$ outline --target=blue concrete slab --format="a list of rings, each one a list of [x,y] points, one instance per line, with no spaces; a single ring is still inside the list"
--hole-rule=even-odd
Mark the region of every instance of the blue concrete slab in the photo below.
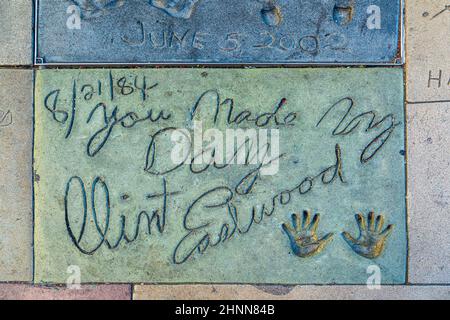
[[[399,31],[401,11],[401,0],[251,0],[245,1],[225,0],[39,0],[38,5],[38,24],[37,63],[67,63],[71,64],[88,63],[137,63],[168,63],[243,64],[251,63],[274,64],[308,64],[315,63],[338,64],[383,64],[400,63]]]

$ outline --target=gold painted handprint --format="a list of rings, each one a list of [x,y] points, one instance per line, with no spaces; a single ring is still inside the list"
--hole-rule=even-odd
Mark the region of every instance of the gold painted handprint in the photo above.
[[[319,240],[317,234],[317,230],[320,219],[320,214],[315,214],[311,222],[310,220],[311,214],[309,210],[305,210],[303,214],[303,219],[301,219],[299,214],[292,214],[292,227],[287,224],[283,224],[282,227],[289,239],[292,250],[298,256],[303,258],[312,256],[320,253],[331,240],[333,236],[333,233],[329,233]]]
[[[360,212],[355,216],[360,232],[358,239],[353,238],[348,232],[343,232],[342,235],[353,251],[360,255],[369,259],[375,259],[381,255],[385,247],[386,240],[391,233],[394,227],[392,224],[387,226],[382,232],[384,221],[383,215],[378,215],[376,219],[373,211],[368,214],[368,225],[367,225],[364,217]]]

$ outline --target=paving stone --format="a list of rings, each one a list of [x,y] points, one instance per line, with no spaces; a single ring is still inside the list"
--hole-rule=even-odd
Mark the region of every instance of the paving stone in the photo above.
[[[443,283],[450,284],[450,219],[449,215],[450,203],[450,187],[447,180],[450,175],[450,163],[448,150],[450,146],[450,103],[446,104],[432,104],[408,105],[408,143],[409,225],[409,282],[414,283]]]
[[[32,31],[33,15],[32,17],[33,7],[32,0],[0,0],[0,65],[7,65],[11,66],[16,65],[32,65],[32,46],[33,42],[32,35]]]
[[[380,0],[375,2],[371,0],[313,0],[300,2],[296,0],[256,0],[242,1],[228,0],[216,1],[194,0],[108,0],[104,1],[88,0],[39,0],[38,51],[39,63],[205,63],[372,63],[400,63],[399,51],[400,0]]]
[[[426,1],[414,0],[408,0],[406,3],[407,58],[406,62],[407,74],[407,100],[411,102],[427,102],[441,100],[450,100],[450,59],[447,58],[450,51],[450,43],[442,40],[448,38],[448,31],[450,27],[450,6],[447,0]]]
[[[285,294],[273,294],[260,290],[252,285],[151,285],[143,286],[139,285],[135,287],[133,297],[136,300],[249,300],[360,300],[397,300],[401,299],[412,300],[450,300],[450,287],[446,286],[383,286],[379,289],[369,289],[365,286],[295,286]],[[274,287],[273,289],[276,293],[280,287]]]
[[[363,284],[375,273],[378,280],[384,284],[405,283],[406,245],[403,74],[401,67],[375,69],[259,69],[255,70],[185,69],[42,70],[37,72],[35,127],[35,206],[36,282],[41,283],[66,283],[68,268],[79,268],[81,282],[316,284],[328,283]],[[228,159],[244,161],[223,164],[218,156],[228,153]],[[196,136],[187,140],[191,133],[198,134],[202,126],[205,142]],[[236,143],[223,150],[224,137]],[[246,137],[252,142],[253,149],[244,148]],[[358,236],[357,212],[362,232],[362,238]],[[196,160],[189,164],[184,160],[192,157]],[[204,161],[197,164],[203,151]]]
[[[450,171],[448,159],[449,136],[450,80],[448,53],[450,49],[448,42],[441,40],[447,37],[450,26],[450,6],[446,0],[430,1],[411,0],[406,2],[407,34],[407,62],[406,66],[407,82],[407,110],[409,123],[408,128],[408,166],[409,240],[409,281],[413,283],[450,283],[450,239],[448,230],[450,229],[449,206],[450,190],[447,182]]]
[[[35,286],[24,284],[0,284],[0,300],[131,300],[131,285],[84,285],[77,289],[69,289],[66,287],[49,287]]]
[[[31,281],[32,277],[32,130],[33,126],[32,119],[32,71],[26,70],[12,70],[0,69],[0,76],[0,199],[0,281]]]

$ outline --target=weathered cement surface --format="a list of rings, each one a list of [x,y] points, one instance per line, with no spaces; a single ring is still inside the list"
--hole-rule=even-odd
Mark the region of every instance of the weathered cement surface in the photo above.
[[[155,285],[141,286],[135,286],[133,298],[137,300],[229,300],[342,300],[441,300],[446,300],[450,299],[450,287],[446,286],[383,286],[379,289],[370,289],[366,286],[299,286],[291,287],[289,291],[284,287],[285,290],[280,290],[280,287],[268,287],[263,291],[251,285],[166,285]],[[283,291],[287,293],[279,293]]]
[[[6,65],[10,66],[17,65],[31,65],[32,61],[32,43],[33,45],[32,31],[33,17],[32,19],[33,6],[31,0],[0,0],[0,65]]]
[[[450,173],[450,166],[448,152],[450,145],[450,104],[432,104],[430,105],[408,105],[408,162],[409,190],[408,194],[409,208],[409,279],[411,283],[430,283],[437,284],[450,283],[450,218],[449,214],[450,204],[450,187],[448,181]]]
[[[84,285],[77,289],[69,289],[66,287],[43,287],[24,284],[0,284],[0,300],[131,300],[131,285]]]
[[[424,1],[413,0],[406,1],[407,33],[407,62],[406,66],[407,82],[408,146],[408,168],[409,238],[409,282],[414,283],[450,284],[450,188],[448,182],[450,171],[448,150],[450,145],[450,89],[450,61],[448,57],[450,50],[450,42],[441,40],[448,37],[448,31],[450,27],[450,9],[448,1]]]
[[[290,63],[395,63],[397,59],[399,36],[400,0],[380,0],[375,3],[370,0],[311,0],[307,1],[287,0],[250,0],[246,1],[224,0],[219,1],[191,0],[162,1],[158,0],[99,1],[89,0],[41,0],[39,9],[38,46],[38,55],[42,63],[214,63],[263,63],[267,64]]]
[[[448,38],[448,31],[450,27],[450,9],[448,1],[444,0],[430,1],[410,0],[406,2],[406,50],[407,56],[406,63],[407,85],[406,89],[407,95],[407,100],[412,103],[417,102],[426,102],[444,100],[450,100],[450,60],[448,57],[450,50],[450,43],[442,40]]]
[[[33,125],[32,120],[33,116],[32,99],[32,70],[11,70],[1,69],[0,74],[0,202],[0,281],[30,281],[32,277],[32,137]]]

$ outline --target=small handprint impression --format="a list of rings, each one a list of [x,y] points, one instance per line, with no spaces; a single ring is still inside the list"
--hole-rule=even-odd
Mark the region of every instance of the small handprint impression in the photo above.
[[[149,0],[150,5],[161,10],[165,12],[169,15],[175,18],[188,19],[190,18],[194,10],[196,5],[200,0]]]
[[[311,222],[310,220],[311,216],[310,210],[305,210],[303,213],[303,219],[300,218],[300,214],[292,214],[292,227],[287,224],[283,224],[282,227],[289,239],[292,250],[298,256],[303,258],[312,256],[320,253],[331,240],[333,236],[333,232],[328,234],[319,240],[317,234],[317,230],[320,219],[320,214],[315,214]]]
[[[80,8],[81,12],[81,17],[85,19],[96,18],[100,16],[113,9],[119,8],[125,4],[125,0],[70,0],[74,3]]]
[[[264,23],[269,26],[277,26],[281,24],[283,18],[282,15],[280,7],[276,4],[275,4],[274,0],[259,0],[257,1],[263,5],[263,7],[261,10],[261,19],[262,17]]]
[[[391,233],[395,225],[389,225],[382,231],[384,222],[384,218],[381,214],[376,217],[373,211],[368,214],[367,225],[363,215],[359,213],[355,216],[360,230],[360,234],[358,239],[353,238],[348,232],[343,232],[342,235],[353,251],[362,256],[369,259],[374,259],[380,256],[384,249],[386,240]]]
[[[341,26],[343,26],[347,25],[352,21],[354,13],[354,9],[355,1],[353,0],[338,0],[333,10],[333,19],[335,23]]]
[[[82,17],[86,19],[98,17],[111,10],[123,6],[125,2],[124,0],[70,0],[79,7],[81,11]]]

